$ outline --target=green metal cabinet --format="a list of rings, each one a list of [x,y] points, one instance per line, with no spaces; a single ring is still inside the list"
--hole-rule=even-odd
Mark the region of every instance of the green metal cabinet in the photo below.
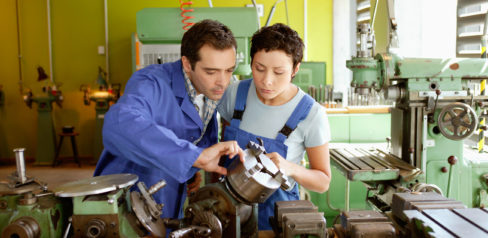
[[[390,135],[390,122],[391,118],[390,114],[384,113],[373,114],[371,113],[362,113],[352,114],[347,113],[343,114],[328,114],[328,117],[331,134],[331,143],[369,143],[386,142],[386,138]]]

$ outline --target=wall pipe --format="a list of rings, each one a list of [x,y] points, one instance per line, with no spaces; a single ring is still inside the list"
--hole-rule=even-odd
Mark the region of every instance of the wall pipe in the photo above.
[[[48,29],[48,38],[49,56],[49,61],[50,73],[49,75],[51,83],[53,83],[53,87],[56,87],[54,83],[54,78],[53,65],[52,46],[52,41],[51,22],[51,17],[50,0],[47,0],[47,11]]]
[[[307,61],[308,59],[308,52],[307,54],[308,49],[308,45],[307,41],[308,37],[307,30],[307,23],[308,25],[307,18],[308,13],[307,8],[307,0],[304,0],[304,35],[303,39],[304,43],[304,54],[303,61]]]
[[[19,77],[19,89],[21,94],[23,94],[23,80],[22,61],[22,54],[21,41],[20,22],[20,15],[19,0],[16,0],[16,11],[17,31],[17,35],[18,53],[18,57]]]
[[[108,5],[107,0],[104,0],[104,15],[105,35],[105,58],[106,76],[106,80],[108,86],[110,81],[110,76],[109,55],[109,40],[108,21]]]

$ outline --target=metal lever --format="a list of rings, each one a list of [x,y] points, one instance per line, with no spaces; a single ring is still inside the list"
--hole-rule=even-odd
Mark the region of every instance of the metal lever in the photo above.
[[[193,225],[188,227],[177,230],[174,231],[170,233],[168,237],[172,238],[189,237],[206,237],[210,236],[211,232],[212,232],[210,228],[201,226],[197,226]]]
[[[166,186],[166,181],[164,180],[162,180],[160,181],[149,188],[148,192],[151,196],[152,195],[161,189]]]
[[[447,190],[447,197],[449,197],[450,193],[450,188],[452,181],[452,168],[455,163],[456,165],[457,160],[458,160],[456,156],[452,155],[448,157],[448,162],[450,165],[449,172],[449,176]]]

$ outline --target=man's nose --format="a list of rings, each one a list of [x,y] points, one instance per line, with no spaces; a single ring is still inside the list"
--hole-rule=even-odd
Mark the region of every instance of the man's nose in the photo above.
[[[215,84],[219,86],[222,86],[227,84],[230,80],[231,74],[228,73],[224,71],[224,72],[218,74],[216,78]]]

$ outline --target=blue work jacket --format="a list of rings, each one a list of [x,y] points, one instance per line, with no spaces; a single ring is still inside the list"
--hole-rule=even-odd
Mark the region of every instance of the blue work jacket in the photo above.
[[[217,143],[218,126],[215,113],[209,124],[205,134],[198,144],[194,146],[192,142],[199,138],[203,128],[203,123],[186,90],[182,68],[181,60],[175,62],[158,65],[151,65],[134,73],[127,84],[123,96],[110,109],[105,116],[103,130],[103,137],[104,149],[95,171],[95,176],[108,174],[125,173],[132,173],[139,176],[139,180],[145,183],[148,188],[163,178],[168,184],[154,195],[157,202],[164,204],[162,217],[182,218],[182,208],[186,195],[186,181],[192,177],[199,169],[192,166],[203,149]]]

